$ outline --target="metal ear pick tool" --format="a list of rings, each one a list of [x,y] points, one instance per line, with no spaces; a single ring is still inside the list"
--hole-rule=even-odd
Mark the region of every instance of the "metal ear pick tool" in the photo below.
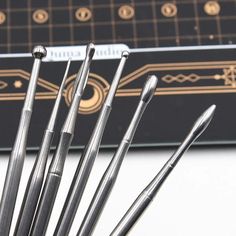
[[[54,235],[60,236],[59,235],[63,236],[68,235],[71,226],[82,196],[88,179],[93,165],[99,149],[104,130],[112,108],[112,104],[119,82],[125,63],[128,57],[129,53],[125,51],[122,55],[120,62],[115,75],[107,96],[102,108],[90,139],[81,157],[69,191],[62,211],[54,233]]]
[[[85,58],[81,65],[76,77],[72,93],[72,102],[61,130],[59,139],[47,173],[45,178],[46,165],[55,131],[56,123],[67,77],[71,62],[69,58],[67,65],[48,124],[45,130],[41,145],[29,178],[14,232],[14,236],[45,236],[63,173],[65,162],[74,134],[79,105],[88,80],[91,62],[95,52],[95,47],[93,43],[87,45]],[[100,147],[105,128],[112,109],[112,105],[124,67],[130,52],[124,51],[121,56],[119,64],[96,123],[88,143],[84,149],[75,173],[61,213],[54,232],[53,236],[68,236],[91,172]],[[9,236],[21,176],[25,157],[27,140],[40,66],[42,59],[46,56],[47,52],[43,46],[35,46],[31,55],[35,58],[32,70],[17,133],[10,157],[0,205],[0,236]],[[82,222],[76,236],[91,236],[109,197],[117,178],[123,161],[128,151],[142,116],[147,106],[155,93],[158,80],[155,75],[150,75],[147,79],[143,87],[138,105],[128,128],[121,142],[102,177],[99,183]],[[109,236],[125,236],[131,229],[156,195],[162,185],[183,155],[197,138],[201,135],[211,122],[215,112],[216,106],[212,105],[197,119],[189,133],[183,142],[158,173],[137,198]]]
[[[36,46],[33,50],[32,54],[34,58],[34,62],[25,99],[24,105],[22,111],[19,125],[14,145],[11,153],[6,176],[4,186],[0,207],[0,235],[4,236],[8,236],[9,234],[12,219],[16,200],[23,166],[24,163],[26,146],[28,133],[31,117],[36,89],[39,71],[41,63],[42,58],[46,57],[46,49],[42,46]]]
[[[73,137],[77,115],[80,102],[84,89],[86,83],[88,78],[88,72],[95,50],[94,44],[90,43],[87,47],[86,56],[81,73],[77,73],[80,75],[79,82],[75,93],[67,116],[63,126],[61,132],[60,138],[55,152],[52,159],[46,178],[40,198],[35,217],[32,226],[31,230],[30,235],[35,236],[40,236],[45,235],[48,224],[57,193],[61,180],[64,167],[65,160]]]
[[[142,192],[135,201],[109,236],[125,236],[130,230],[135,223],[150,203],[164,182],[176,165],[182,156],[188,149],[191,145],[204,131],[212,120],[215,110],[216,106],[213,105],[207,109],[197,120],[193,126],[191,130],[183,142],[177,150],[172,156],[166,163],[160,171],[150,183]]]
[[[122,162],[129,148],[131,143],[140,120],[148,104],[152,98],[156,90],[157,80],[156,76],[152,75],[147,80],[144,86],[140,97],[140,101],[128,128],[116,152],[104,174],[93,197],[81,226],[76,236],[87,236],[91,235],[94,228],[104,207],[117,178]]]
[[[64,87],[67,77],[71,61],[69,58],[63,79],[59,90],[57,96],[48,124],[44,132],[43,140],[32,170],[28,181],[23,200],[17,223],[15,229],[14,236],[24,236],[29,234],[30,229],[31,225],[38,201],[43,182],[45,171],[47,161],[55,130],[55,126],[59,110],[60,104],[64,89]]]

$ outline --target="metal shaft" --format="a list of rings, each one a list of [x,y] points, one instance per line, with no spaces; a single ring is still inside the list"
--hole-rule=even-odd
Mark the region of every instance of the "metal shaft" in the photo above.
[[[87,81],[87,76],[88,72],[94,53],[95,49],[93,44],[89,44],[87,48],[87,53],[81,75],[80,81],[78,85],[70,108],[66,119],[62,128],[60,139],[56,151],[53,156],[42,192],[34,220],[32,227],[31,234],[29,235],[37,236],[41,236],[45,235],[55,200],[60,183],[64,167],[65,160],[73,137],[77,115],[80,102],[84,89],[85,84]]]
[[[118,175],[121,165],[126,154],[129,148],[138,125],[143,113],[154,94],[157,84],[157,80],[156,76],[150,76],[145,84],[142,92],[140,101],[134,115],[128,128],[116,152],[104,174],[99,184],[97,189],[84,218],[81,226],[76,236],[87,236],[91,235],[94,228],[96,224],[109,197],[111,191],[114,185]]]
[[[67,64],[66,70],[59,90],[57,96],[47,127],[45,131],[41,146],[29,178],[25,192],[21,208],[15,229],[14,236],[24,236],[29,234],[30,229],[31,225],[38,201],[39,195],[42,187],[45,171],[47,161],[55,130],[54,131],[57,118],[61,100],[63,94],[65,82],[67,78],[70,65],[70,59]]]
[[[107,96],[102,108],[98,119],[90,139],[86,147],[85,148],[76,171],[69,191],[62,211],[53,236],[63,236],[68,235],[75,215],[81,199],[88,179],[93,165],[98,152],[106,124],[112,108],[112,104],[119,82],[125,63],[128,57],[128,52],[123,52],[122,57]]]
[[[164,182],[178,162],[183,155],[188,149],[191,145],[203,132],[207,127],[211,121],[213,117],[215,109],[215,105],[210,106],[198,119],[193,126],[190,132],[177,150],[172,156],[166,163],[160,171],[150,183],[142,192],[135,201],[109,236],[125,236],[130,230],[139,218],[150,203]]]
[[[46,49],[42,46],[35,46],[31,55],[35,58],[27,91],[24,104],[22,111],[19,125],[15,141],[10,157],[8,165],[7,172],[5,180],[3,192],[0,205],[0,235],[7,236],[9,235],[10,228],[12,220],[15,204],[22,172],[25,156],[26,146],[29,128],[33,106],[38,77],[40,67],[42,58],[46,56]]]

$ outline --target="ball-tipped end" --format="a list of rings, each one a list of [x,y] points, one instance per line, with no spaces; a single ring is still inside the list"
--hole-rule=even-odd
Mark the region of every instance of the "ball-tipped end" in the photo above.
[[[127,51],[123,51],[122,53],[122,57],[127,58],[128,58],[129,54],[129,52]]]
[[[153,96],[155,92],[158,80],[156,76],[155,75],[151,75],[149,76],[148,76],[147,80],[144,85],[141,96],[141,100],[146,103],[149,103]]]
[[[95,51],[95,45],[93,43],[89,43],[86,48],[86,54],[91,60],[93,58]]]
[[[193,133],[196,138],[207,128],[211,121],[215,113],[216,105],[212,104],[208,109],[204,111],[202,115],[198,118],[193,127],[192,130]]]
[[[42,59],[42,58],[46,57],[47,53],[47,51],[45,47],[40,45],[36,46],[33,48],[32,54],[34,58]]]

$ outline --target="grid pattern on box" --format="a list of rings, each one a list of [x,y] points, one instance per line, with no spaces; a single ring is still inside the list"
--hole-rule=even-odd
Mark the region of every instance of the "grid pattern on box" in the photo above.
[[[157,0],[152,0],[148,1],[142,0],[122,0],[118,2],[113,0],[93,1],[95,0],[80,1],[70,0],[66,1],[62,0],[50,0],[46,1],[28,0],[16,1],[11,0],[0,2],[0,53],[23,52],[30,51],[35,44],[43,44],[47,46],[60,45],[73,45],[84,44],[90,41],[97,43],[124,43],[133,48],[157,47],[170,46],[182,46],[231,44],[236,43],[236,0],[220,0],[216,1],[198,0],[173,0],[169,1]]]

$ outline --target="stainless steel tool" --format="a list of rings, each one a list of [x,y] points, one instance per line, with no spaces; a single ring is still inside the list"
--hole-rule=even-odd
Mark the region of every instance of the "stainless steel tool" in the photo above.
[[[55,131],[55,126],[59,110],[60,104],[64,89],[64,87],[67,77],[71,61],[69,58],[63,79],[59,90],[57,96],[48,124],[44,132],[43,140],[32,170],[28,181],[23,200],[17,222],[15,229],[14,236],[24,236],[29,234],[30,229],[38,201],[43,182],[45,171],[47,161],[51,145]]]
[[[140,120],[148,104],[152,98],[156,90],[157,80],[156,76],[152,75],[147,80],[144,86],[140,97],[140,101],[135,112],[130,124],[116,152],[104,174],[99,184],[91,202],[84,218],[81,226],[76,236],[87,236],[91,235],[94,228],[105,205],[109,197],[111,191],[114,185],[116,180],[123,160],[129,148],[131,143]]]
[[[203,132],[207,128],[213,117],[215,110],[216,106],[212,105],[197,119],[189,133],[183,142],[177,150],[166,163],[160,171],[150,183],[142,192],[135,201],[109,236],[125,236],[139,218],[150,203],[164,182],[176,165],[185,152],[186,152],[191,145]]]
[[[93,165],[99,149],[104,130],[112,108],[112,104],[119,82],[125,63],[128,57],[129,53],[125,51],[123,53],[118,67],[112,83],[109,90],[108,94],[100,112],[99,117],[95,126],[93,132],[87,145],[85,148],[76,171],[69,191],[62,211],[54,233],[54,235],[60,236],[59,235],[63,236],[68,235],[70,229],[75,215],[81,199],[88,179]]]
[[[39,72],[42,58],[46,57],[46,49],[42,46],[35,46],[32,52],[33,57],[35,58],[27,91],[22,111],[19,125],[13,148],[11,153],[4,185],[0,206],[0,235],[4,236],[8,236],[9,234],[16,200],[20,181],[24,162],[25,156],[28,133],[29,128],[30,124],[33,107],[38,77]]]
[[[61,132],[60,138],[55,152],[52,159],[46,178],[40,198],[35,217],[33,222],[31,231],[30,235],[35,236],[41,236],[45,235],[48,224],[60,183],[64,167],[65,160],[73,137],[77,115],[80,102],[84,89],[85,85],[87,81],[89,68],[95,51],[95,46],[91,43],[87,47],[85,60],[83,64],[80,80],[77,87],[67,116],[63,126]]]

